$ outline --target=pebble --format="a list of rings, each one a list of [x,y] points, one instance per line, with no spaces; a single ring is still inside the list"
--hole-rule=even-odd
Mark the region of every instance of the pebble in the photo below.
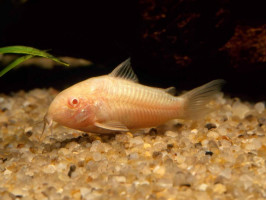
[[[216,164],[212,164],[207,167],[210,172],[215,175],[219,174],[222,170],[222,167],[220,165]]]
[[[226,192],[227,190],[225,186],[225,185],[218,183],[220,184],[215,184],[214,188],[213,189],[214,192],[217,193],[221,194]]]
[[[249,186],[250,188],[253,184],[253,177],[251,177],[251,176],[247,174],[242,174],[244,175],[241,175],[239,180],[243,182],[244,184],[245,190],[249,189]]]
[[[227,135],[228,133],[228,132],[227,128],[223,126],[219,126],[217,129],[218,133],[221,135]]]
[[[129,156],[129,160],[134,160],[139,158],[139,154],[135,152],[136,153],[134,153],[129,154],[128,158]]]
[[[12,171],[11,171],[7,169],[4,171],[4,175],[8,175],[12,174]]]
[[[261,139],[257,139],[253,138],[251,139],[249,139],[245,145],[245,149],[249,151],[256,150],[260,149],[262,145],[262,143]]]
[[[62,162],[63,163],[59,163],[56,167],[57,171],[61,172],[67,169],[67,164]]]
[[[93,155],[93,160],[95,161],[99,161],[103,158],[102,157],[101,153],[97,152],[93,152],[92,157]]]
[[[203,183],[199,185],[198,189],[201,191],[206,191],[206,190],[208,187],[208,185],[204,183]]]
[[[232,174],[232,170],[229,168],[227,168],[223,170],[220,172],[220,175],[228,179],[230,179]]]
[[[102,150],[101,145],[101,141],[100,140],[96,140],[92,142],[92,145],[90,149],[91,152],[97,151],[101,151]]]
[[[245,116],[249,111],[250,110],[248,106],[244,104],[242,104],[242,103],[238,101],[234,103],[232,107],[233,111],[233,115],[235,115],[239,117],[241,119],[243,119]]]
[[[91,191],[91,189],[83,187],[81,189],[80,187],[80,192],[82,197],[85,199],[87,199],[88,196],[89,198]]]
[[[36,98],[43,99],[47,98],[47,94],[45,90],[39,89],[35,89],[31,91],[30,92],[29,94]]]
[[[229,149],[231,146],[231,142],[227,140],[223,139],[224,140],[220,140],[221,148],[224,149]]]
[[[157,183],[159,185],[163,188],[165,189],[169,188],[173,186],[173,182],[172,179],[166,178],[162,178],[158,180]]]
[[[4,115],[1,115],[0,113],[0,124],[7,123],[8,123],[8,117]]]
[[[156,151],[161,151],[167,148],[167,144],[162,142],[155,142],[153,145],[153,150]]]
[[[130,143],[132,146],[135,145],[140,145],[144,143],[144,142],[141,136],[138,136],[130,139]]]
[[[201,144],[203,147],[207,147],[207,146],[209,142],[209,140],[207,139],[203,139],[205,140],[202,140]]]
[[[175,159],[179,165],[180,164],[181,164],[185,162],[186,158],[187,157],[180,155],[182,154],[177,154],[175,158]]]
[[[66,148],[62,148],[60,149],[59,149],[58,153],[61,154],[65,155],[69,155],[70,151],[70,150]]]
[[[196,134],[198,133],[198,130],[197,129],[193,129],[192,128],[191,133]]]
[[[160,175],[161,175],[161,176],[165,174],[165,167],[158,165],[153,169],[153,173]]]
[[[55,172],[56,171],[56,167],[53,165],[47,165],[49,166],[45,166],[43,169],[44,172],[50,174]]]
[[[195,193],[195,199],[198,200],[211,200],[211,198],[209,194],[207,193],[202,192],[200,193]]]
[[[149,143],[145,143],[144,146],[145,149],[147,149],[151,148],[151,145]]]
[[[178,133],[171,131],[166,131],[165,134],[166,136],[174,138],[178,136]]]
[[[173,185],[176,186],[180,186],[188,183],[186,179],[187,179],[187,178],[186,174],[179,172],[178,172],[174,175],[173,180]]]
[[[213,131],[209,131],[207,135],[207,137],[211,138],[216,139],[220,136],[219,135],[217,132]]]
[[[113,176],[113,180],[117,181],[115,182],[125,183],[126,181],[126,177],[124,176]]]
[[[256,103],[254,107],[256,111],[260,114],[264,112],[265,108],[265,104],[262,102],[258,102],[260,103]]]

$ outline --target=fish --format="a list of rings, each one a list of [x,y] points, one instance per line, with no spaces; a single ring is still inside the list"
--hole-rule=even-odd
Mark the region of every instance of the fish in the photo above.
[[[130,57],[120,64],[109,74],[90,78],[74,85],[64,90],[57,95],[51,103],[44,118],[44,130],[46,123],[51,128],[53,121],[64,126],[81,131],[101,134],[119,132],[126,132],[135,130],[139,130],[156,127],[174,119],[193,119],[204,114],[207,109],[206,105],[216,93],[218,93],[225,81],[221,79],[214,80],[206,84],[196,88],[179,96],[174,96],[175,88],[171,87],[166,89],[146,86],[139,83],[138,79],[131,66]]]

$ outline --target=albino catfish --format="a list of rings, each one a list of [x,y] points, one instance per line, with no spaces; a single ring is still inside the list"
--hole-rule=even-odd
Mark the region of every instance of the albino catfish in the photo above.
[[[194,89],[180,96],[175,96],[171,94],[174,88],[164,89],[146,86],[138,83],[138,79],[131,67],[129,58],[115,68],[110,74],[91,78],[76,84],[59,93],[52,102],[44,119],[47,124],[51,127],[53,121],[70,128],[87,132],[100,133],[124,132],[126,131],[143,129],[147,128],[156,127],[164,123],[173,119],[190,119],[203,114],[206,110],[205,106],[216,93],[219,92],[224,82],[223,80],[214,80],[204,85]]]

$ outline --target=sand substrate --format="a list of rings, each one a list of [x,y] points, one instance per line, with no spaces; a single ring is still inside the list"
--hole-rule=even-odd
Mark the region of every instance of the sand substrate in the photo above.
[[[93,135],[66,128],[55,123],[53,127],[53,136],[48,129],[39,141],[42,130],[42,121],[50,102],[58,92],[52,89],[46,90],[36,89],[28,92],[19,92],[8,95],[0,94],[0,199],[29,199],[46,200],[59,199],[67,200],[76,199],[127,199],[150,200],[159,199],[204,200],[230,200],[234,199],[247,200],[265,200],[265,185],[266,171],[265,160],[266,144],[265,140],[266,126],[265,117],[266,113],[265,104],[261,102],[254,104],[243,102],[236,98],[232,99],[222,97],[222,93],[208,105],[215,111],[196,121],[186,121],[178,120],[171,122],[164,127],[153,129],[145,133],[125,133],[114,135]]]

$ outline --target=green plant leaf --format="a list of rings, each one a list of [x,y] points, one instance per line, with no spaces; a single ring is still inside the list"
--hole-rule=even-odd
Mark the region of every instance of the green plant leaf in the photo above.
[[[11,63],[6,67],[2,70],[0,72],[0,77],[1,77],[6,73],[21,63],[33,57],[35,55],[26,55],[24,56],[23,56],[17,59]]]
[[[34,56],[38,56],[47,58],[66,66],[69,66],[69,64],[57,58],[50,54],[45,51],[40,50],[32,47],[22,46],[6,46],[8,47],[4,47],[0,48],[0,53],[4,53],[3,54],[7,53],[22,54],[26,54]]]

